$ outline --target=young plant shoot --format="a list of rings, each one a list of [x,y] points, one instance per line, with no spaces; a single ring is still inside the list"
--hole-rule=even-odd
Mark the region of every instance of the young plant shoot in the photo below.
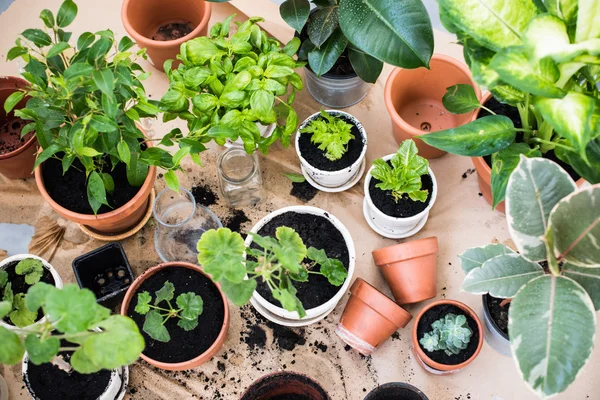
[[[353,125],[346,122],[341,118],[334,116],[321,109],[320,114],[322,118],[318,118],[313,120],[304,128],[299,132],[304,133],[311,134],[311,142],[317,145],[320,150],[325,151],[325,157],[331,161],[339,160],[346,152],[348,148],[348,143],[355,138],[351,132]]]
[[[277,228],[275,237],[265,237],[250,232],[253,241],[259,248],[246,247],[240,234],[225,228],[205,232],[198,243],[198,260],[205,272],[211,275],[213,280],[219,282],[223,291],[235,305],[242,306],[248,302],[256,288],[259,279],[266,283],[274,298],[280,302],[283,308],[289,311],[297,311],[301,319],[306,315],[305,309],[296,295],[297,291],[292,282],[308,282],[310,275],[324,275],[333,286],[341,286],[347,277],[347,271],[341,261],[329,258],[324,250],[311,247],[307,249],[301,238],[296,231],[288,227],[282,226]],[[244,259],[244,252],[248,257]]]
[[[30,311],[26,306],[25,301],[26,293],[19,293],[15,294],[12,287],[12,283],[8,281],[8,273],[4,270],[0,270],[0,290],[3,290],[2,301],[12,305],[10,311],[3,317],[8,317],[11,323],[20,328],[28,326],[34,323],[39,313]],[[22,260],[15,266],[15,271],[17,275],[24,276],[25,283],[30,286],[35,284],[40,281],[44,271],[43,263],[39,260],[30,258]]]
[[[449,313],[442,318],[432,323],[430,332],[425,333],[423,337],[419,341],[423,348],[430,352],[442,350],[449,356],[454,355],[458,355],[462,350],[466,349],[470,341],[473,332],[469,326],[466,316]]]

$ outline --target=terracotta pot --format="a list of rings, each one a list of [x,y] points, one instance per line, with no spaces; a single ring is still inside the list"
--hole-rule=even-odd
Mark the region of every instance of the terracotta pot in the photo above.
[[[429,400],[427,396],[420,390],[414,386],[406,383],[396,382],[391,382],[379,386],[371,391],[363,400],[380,400],[391,399],[414,400]]]
[[[407,304],[420,302],[436,296],[436,266],[438,247],[437,236],[425,238],[374,250],[372,254],[375,263],[381,270],[398,304]]]
[[[461,370],[473,361],[479,354],[483,345],[484,336],[483,327],[476,313],[468,306],[461,302],[453,300],[440,300],[432,303],[425,307],[418,315],[415,319],[412,332],[412,337],[413,351],[417,357],[417,361],[428,371],[435,374],[442,375],[455,373]],[[417,331],[420,320],[427,311],[437,306],[448,304],[455,306],[461,309],[464,313],[472,318],[476,323],[478,331],[478,341],[476,350],[470,358],[459,364],[451,365],[438,363],[430,358],[423,350],[420,345]]]
[[[37,140],[34,134],[32,137],[19,148],[9,153],[0,155],[0,174],[9,179],[20,179],[32,176],[37,150]],[[29,84],[24,80],[17,77],[0,77],[0,129],[9,121],[15,118],[14,111],[25,107],[28,97],[21,100],[7,116],[4,110],[4,104],[7,98],[18,89],[24,89]],[[0,140],[4,134],[0,132]]]
[[[269,374],[255,381],[242,395],[240,400],[268,400],[276,396],[282,397],[288,395],[300,395],[305,396],[307,400],[329,400],[330,398],[326,391],[314,380],[305,375],[293,372],[282,371]]]
[[[221,348],[226,338],[229,327],[230,317],[227,299],[225,295],[222,291],[218,283],[214,283],[221,295],[224,305],[224,316],[222,328],[216,340],[209,349],[200,355],[188,361],[177,363],[168,363],[157,361],[146,356],[142,352],[141,358],[150,364],[161,369],[175,371],[186,370],[195,368],[209,361]],[[210,279],[210,276],[205,273],[200,266],[185,262],[172,262],[162,263],[147,270],[143,274],[136,278],[127,291],[123,300],[121,307],[121,315],[127,316],[129,304],[136,293],[136,291],[145,280],[163,269],[173,267],[182,267],[190,269],[200,273]]]
[[[124,27],[137,43],[140,48],[145,48],[153,66],[163,72],[163,65],[166,60],[171,59],[175,60],[179,53],[181,44],[194,38],[207,35],[209,21],[211,14],[211,4],[203,0],[124,0],[122,5],[121,16]],[[176,40],[164,41],[152,40],[152,37],[163,24],[182,21],[189,22],[196,27],[187,35]]]
[[[423,68],[407,69],[395,68],[387,80],[384,94],[386,107],[392,119],[393,133],[397,143],[413,138],[419,150],[419,154],[426,158],[437,158],[447,153],[430,146],[421,141],[418,137],[426,133],[457,127],[465,124],[475,119],[475,113],[453,114],[447,111],[442,104],[442,98],[448,87],[458,84],[468,84],[474,87],[477,97],[481,98],[481,92],[472,78],[470,70],[465,64],[445,55],[439,54],[434,54],[430,62],[430,69]]]
[[[397,330],[406,326],[412,320],[412,315],[361,278],[357,278],[350,290],[351,295],[336,330],[336,334],[346,343],[364,355],[368,355],[375,351],[378,345],[386,340]]]

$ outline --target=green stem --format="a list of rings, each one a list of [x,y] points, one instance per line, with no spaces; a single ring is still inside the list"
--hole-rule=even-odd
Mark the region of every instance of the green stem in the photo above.
[[[544,144],[551,145],[558,147],[560,147],[566,149],[566,150],[575,152],[575,149],[569,146],[568,146],[558,143],[542,139],[535,137],[536,138],[532,138],[531,141]]]
[[[488,108],[483,105],[480,105],[480,109],[481,108],[485,110],[489,113],[493,115],[498,115],[495,112]]]
[[[163,311],[168,312],[172,311],[171,310],[155,306],[148,304],[149,307],[152,308]]]
[[[79,347],[60,347],[59,350],[59,354],[60,352],[69,351],[76,351],[81,347],[77,346]]]
[[[80,332],[82,333],[72,334],[67,334],[55,335],[52,337],[59,339],[67,339],[84,337],[96,335],[98,333],[96,332]]]
[[[557,277],[560,276],[561,272],[559,266],[558,268],[558,263],[554,264],[550,262],[548,264],[550,272],[552,273],[552,275]]]

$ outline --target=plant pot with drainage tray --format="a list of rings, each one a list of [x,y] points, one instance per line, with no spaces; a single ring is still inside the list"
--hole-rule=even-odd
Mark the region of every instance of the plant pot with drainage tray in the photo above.
[[[255,381],[242,395],[240,400],[330,400],[329,395],[317,382],[305,375],[294,372],[283,371],[269,374]]]
[[[429,166],[427,160],[417,154],[416,144],[411,139],[402,143],[396,154],[391,154],[375,161],[367,174],[364,185],[365,197],[363,207],[363,214],[371,228],[382,236],[390,238],[403,238],[411,236],[419,232],[426,223],[429,213],[435,202],[437,195],[437,184],[433,172]]]
[[[493,348],[500,353],[507,356],[511,356],[510,342],[508,332],[508,320],[510,305],[510,301],[506,299],[496,298],[488,294],[482,295],[482,304],[484,319],[484,331],[486,342]]]
[[[416,318],[413,328],[412,337],[413,350],[420,365],[429,372],[438,375],[444,375],[458,372],[472,362],[478,356],[483,344],[483,328],[475,312],[463,303],[452,300],[440,300],[430,304],[423,309]]]
[[[429,400],[427,396],[419,389],[407,383],[391,382],[379,386],[372,390],[363,400]]]
[[[88,253],[74,259],[72,265],[76,279],[80,287],[90,289],[95,295],[99,303],[108,308],[112,308],[119,304],[134,279],[133,273],[126,255],[120,243],[110,243]]]
[[[332,110],[323,111],[313,114],[300,125],[296,139],[296,151],[301,162],[302,172],[310,183],[315,183],[317,187],[323,187],[332,191],[339,191],[348,189],[352,184],[356,184],[364,171],[364,162],[367,149],[367,134],[361,123],[353,116],[345,112]]]
[[[167,262],[151,268],[135,280],[126,293],[121,309],[121,314],[131,316],[141,330],[147,345],[140,357],[155,367],[167,370],[185,370],[195,368],[211,359],[219,350],[225,341],[229,325],[229,311],[226,298],[217,284],[213,283],[208,275],[197,265],[183,262]]]

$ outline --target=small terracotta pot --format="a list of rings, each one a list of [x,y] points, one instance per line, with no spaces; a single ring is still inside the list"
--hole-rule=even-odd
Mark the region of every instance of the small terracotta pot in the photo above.
[[[393,133],[398,144],[407,139],[413,139],[419,150],[419,154],[426,158],[437,158],[447,153],[426,144],[417,137],[426,133],[457,127],[465,124],[475,119],[475,113],[453,114],[447,111],[442,104],[442,99],[448,87],[458,84],[468,84],[474,87],[477,97],[481,98],[481,92],[472,78],[471,73],[467,66],[453,58],[442,54],[434,54],[430,62],[430,69],[423,68],[407,69],[395,68],[387,80],[384,94],[386,107],[392,119]]]
[[[368,355],[375,351],[378,345],[385,341],[397,330],[406,326],[412,320],[412,315],[361,278],[357,278],[350,290],[351,295],[336,330],[336,334],[346,343],[364,355]]]
[[[141,358],[150,364],[161,369],[175,371],[186,370],[195,368],[209,361],[221,348],[226,338],[229,327],[230,317],[227,299],[225,295],[222,291],[218,283],[214,283],[221,295],[224,305],[224,314],[223,325],[217,338],[210,348],[200,355],[188,361],[177,363],[167,363],[158,361],[145,356],[142,352]],[[185,262],[171,262],[163,263],[146,270],[143,274],[136,278],[127,291],[123,300],[121,307],[121,315],[127,316],[129,305],[137,290],[144,281],[153,275],[166,268],[175,267],[182,267],[190,269],[203,275],[211,279],[210,276],[205,273],[200,266]]]
[[[440,300],[432,303],[425,307],[418,315],[415,319],[412,332],[412,338],[413,350],[419,362],[426,370],[435,374],[443,375],[455,373],[461,370],[473,361],[479,354],[483,345],[484,336],[483,327],[476,313],[468,306],[461,302],[453,300]],[[476,350],[471,357],[462,363],[453,365],[443,364],[437,362],[428,357],[421,347],[419,341],[417,331],[420,320],[427,311],[437,306],[448,304],[460,308],[466,314],[472,318],[476,323],[479,335],[478,342]]]
[[[33,173],[33,167],[35,162],[37,150],[37,140],[34,134],[32,137],[19,148],[9,153],[0,155],[0,174],[9,179],[21,179],[30,177]],[[26,97],[20,101],[8,115],[4,112],[4,103],[8,97],[19,89],[23,89],[27,87],[28,83],[21,78],[9,76],[11,77],[0,77],[0,129],[9,121],[15,118],[14,111],[25,107],[29,98]],[[2,133],[0,133],[0,138],[2,137]]]
[[[438,247],[437,236],[425,238],[374,250],[372,254],[375,263],[381,270],[398,304],[407,304],[420,302],[436,296],[436,277],[437,270],[436,266]]]
[[[163,65],[166,60],[171,59],[175,60],[179,53],[181,44],[194,38],[207,35],[209,22],[211,14],[211,4],[203,0],[124,0],[122,5],[121,16],[124,27],[137,43],[140,48],[145,48],[153,66],[163,72]],[[176,40],[160,41],[150,39],[163,24],[183,21],[188,22],[195,26],[194,30],[187,35]]]
[[[253,383],[241,396],[239,400],[268,400],[276,396],[282,398],[287,395],[301,395],[305,396],[307,400],[330,400],[329,395],[317,382],[305,375],[293,372],[282,371],[269,374],[262,377]]]

